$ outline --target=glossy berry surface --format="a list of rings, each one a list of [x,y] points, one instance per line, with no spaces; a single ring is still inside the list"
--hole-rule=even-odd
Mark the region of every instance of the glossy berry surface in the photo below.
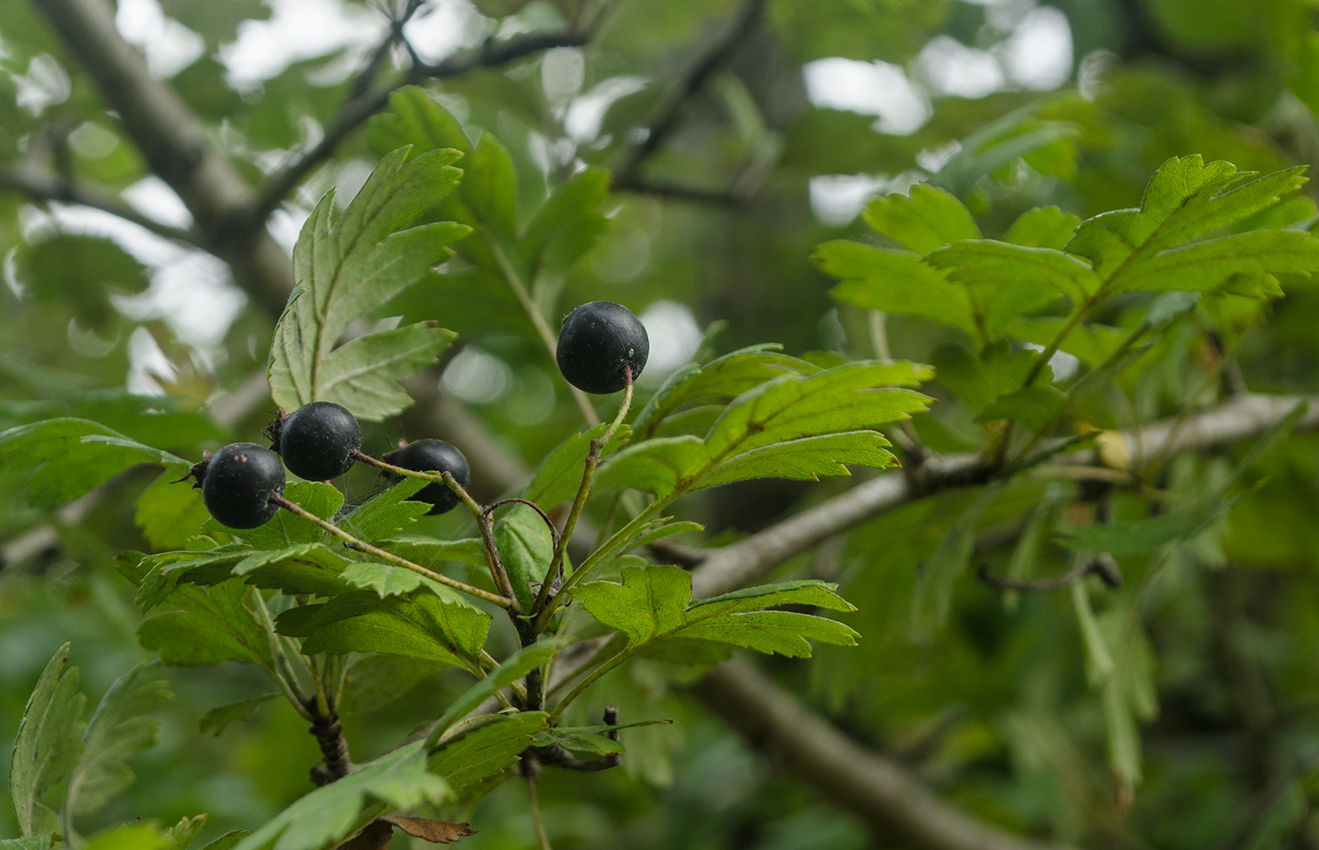
[[[409,444],[402,448],[384,455],[383,460],[394,465],[415,471],[448,472],[465,489],[470,483],[470,471],[467,460],[460,450],[451,444],[440,440],[424,439]],[[458,497],[446,485],[439,483],[430,483],[413,496],[413,500],[430,503],[432,507],[427,515],[445,514],[459,503]],[[395,482],[401,480],[400,476],[390,474],[390,479]]]
[[[236,443],[223,447],[205,463],[201,489],[204,503],[213,517],[223,525],[236,529],[247,529],[261,526],[278,512],[279,506],[272,501],[272,497],[283,493],[285,482],[284,468],[277,456],[270,450],[252,443]]]
[[[579,306],[564,319],[557,346],[556,359],[561,373],[570,384],[588,393],[605,394],[617,392],[626,386],[628,371],[633,381],[639,376],[647,361],[649,350],[649,341],[644,325],[630,310],[614,302],[596,301]]]
[[[362,439],[360,426],[353,414],[343,407],[332,402],[318,401],[304,405],[280,420],[273,426],[273,440],[288,469],[302,478],[312,481],[323,481],[341,476],[351,469],[355,461],[355,452],[360,448]]]

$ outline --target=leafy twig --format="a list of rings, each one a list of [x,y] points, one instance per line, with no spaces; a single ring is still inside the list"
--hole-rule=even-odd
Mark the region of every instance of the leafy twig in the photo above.
[[[426,578],[504,608],[509,608],[516,603],[511,596],[505,597],[456,580],[427,568],[361,540],[328,521],[308,511],[281,495],[275,495],[271,499],[283,508],[309,521],[342,540],[348,547],[376,557],[390,564],[411,570]]]
[[[1105,585],[1115,589],[1122,587],[1124,583],[1123,575],[1113,557],[1106,553],[1101,553],[1085,560],[1066,573],[1051,577],[1028,581],[1017,580],[992,574],[987,564],[982,564],[978,567],[977,574],[982,581],[998,589],[1025,592],[1043,592],[1067,587],[1080,581],[1090,574],[1096,575]]]

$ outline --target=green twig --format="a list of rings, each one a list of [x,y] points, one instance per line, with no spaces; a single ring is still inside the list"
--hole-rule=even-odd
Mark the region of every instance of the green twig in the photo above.
[[[349,548],[374,556],[387,563],[407,569],[446,586],[507,609],[517,603],[510,597],[501,596],[443,575],[357,538],[330,522],[319,517],[281,495],[275,495],[271,499],[283,508],[309,521],[343,541]]]
[[[633,397],[633,384],[630,368],[624,367],[626,381],[623,399],[618,412],[608,428],[601,437],[590,441],[588,453],[585,460],[581,484],[562,533],[559,537],[552,559],[540,589],[530,611],[533,616],[538,614],[549,598],[551,588],[563,562],[567,547],[590,493],[591,483],[603,450],[613,438],[627,414]]]

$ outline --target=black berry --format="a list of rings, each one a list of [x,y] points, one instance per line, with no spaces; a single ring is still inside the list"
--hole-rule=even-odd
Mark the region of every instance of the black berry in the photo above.
[[[424,439],[409,444],[382,457],[385,461],[399,467],[415,471],[438,472],[449,472],[462,487],[466,488],[470,482],[470,471],[467,460],[460,450],[451,444],[440,440]],[[433,506],[428,515],[442,514],[454,508],[459,502],[457,495],[442,483],[431,483],[424,487],[412,498],[416,501],[427,502]],[[401,480],[400,476],[390,474],[389,478],[394,482]]]
[[[272,448],[280,454],[289,470],[302,478],[312,481],[323,481],[343,475],[354,465],[356,451],[360,449],[362,438],[360,426],[351,412],[339,405],[331,402],[317,401],[305,405],[275,421],[267,432],[273,443]]]
[[[639,376],[647,361],[649,350],[649,342],[645,327],[637,317],[622,305],[606,301],[595,301],[580,306],[566,316],[558,340],[556,359],[561,372],[570,384],[588,393],[607,394],[622,390],[626,385],[629,373],[633,381]]]
[[[236,529],[248,529],[263,525],[278,512],[279,507],[272,498],[283,493],[285,482],[284,469],[278,457],[270,450],[252,443],[236,443],[224,447],[202,464],[202,494],[204,503],[213,517],[225,526]]]

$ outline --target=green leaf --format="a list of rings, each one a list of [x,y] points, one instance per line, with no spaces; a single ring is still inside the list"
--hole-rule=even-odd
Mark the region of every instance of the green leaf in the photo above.
[[[82,846],[84,850],[174,850],[174,845],[170,838],[145,825],[124,826],[101,833]]]
[[[369,126],[369,135],[373,146],[380,155],[411,144],[419,151],[429,151],[447,148],[465,152],[471,149],[471,144],[460,123],[420,86],[406,86],[395,91],[389,98],[389,111],[372,116]]]
[[[449,788],[444,780],[427,772],[425,757],[421,742],[414,742],[384,755],[355,769],[345,777],[310,792],[234,846],[235,850],[324,850],[339,843],[385,812],[410,808],[426,801],[437,802],[448,794]]]
[[[843,646],[854,645],[858,634],[837,621],[795,612],[763,610],[784,604],[798,604],[846,611],[855,610],[834,592],[834,586],[817,581],[799,581],[753,588],[691,604],[691,573],[677,567],[653,566],[645,568],[627,567],[621,571],[622,583],[604,581],[588,582],[575,587],[570,593],[601,623],[624,633],[628,639],[627,651],[635,653],[672,636],[711,641],[798,657],[810,656],[810,639]]]
[[[554,553],[554,540],[549,528],[541,517],[527,505],[514,505],[494,524],[493,535],[495,544],[510,582],[523,610],[530,610],[535,599],[536,591],[544,580]]]
[[[34,506],[49,507],[81,496],[110,479],[115,474],[141,463],[162,464],[177,475],[185,473],[193,464],[172,454],[139,444],[97,423],[81,419],[57,418],[9,429],[0,434],[0,467],[9,470],[35,469],[26,484],[26,499]]]
[[[1219,290],[1235,275],[1266,276],[1285,273],[1309,276],[1319,269],[1319,239],[1306,232],[1284,231],[1254,231],[1167,250],[1143,258],[1124,271],[1109,290],[1114,293],[1131,290],[1202,292]]]
[[[343,592],[347,586],[342,574],[348,562],[320,543],[302,543],[276,550],[257,550],[239,560],[232,568],[231,575],[244,578],[247,584],[258,587],[278,589],[289,594],[308,594],[328,596]]]
[[[459,599],[453,591],[427,581],[424,589],[410,596],[381,598],[376,592],[359,591],[342,594],[325,603],[299,606],[284,612],[275,620],[279,633],[302,638],[302,650],[308,654],[362,652],[379,652],[435,661],[476,671],[479,667],[479,658],[490,622],[489,615]]]
[[[323,370],[327,377],[317,386],[318,400],[334,402],[350,410],[375,412],[372,417],[362,414],[364,418],[376,418],[400,411],[412,405],[413,400],[397,383],[431,364],[452,342],[456,334],[430,323],[417,323],[389,330],[366,334],[351,340],[328,353]]]
[[[516,216],[517,182],[512,160],[507,149],[491,134],[487,132],[482,134],[476,146],[462,161],[464,176],[459,191],[475,219],[499,240],[512,240],[516,235]]]
[[[911,187],[909,195],[896,193],[872,199],[862,211],[862,218],[875,230],[917,254],[924,254],[954,242],[978,238],[980,233],[968,210],[956,197],[944,190],[925,183],[917,183]]]
[[[405,536],[382,541],[378,545],[385,550],[406,558],[422,566],[437,570],[447,563],[457,563],[484,568],[488,567],[482,540],[474,538],[447,541],[421,537]]]
[[[883,249],[845,240],[837,240],[822,244],[811,258],[825,273],[844,281],[829,291],[835,300],[865,309],[873,309],[896,314],[921,316],[962,330],[970,334],[979,333],[966,288],[949,281],[943,271],[927,264],[917,254]]]
[[[520,755],[546,727],[548,715],[544,712],[519,712],[515,714],[491,716],[441,742],[429,759],[430,770],[445,779],[456,795],[512,767]]]
[[[1039,432],[1053,422],[1067,404],[1067,396],[1051,384],[1045,384],[1026,387],[1001,396],[982,410],[976,418],[977,422],[988,422],[998,419],[1010,419],[1024,422],[1034,432]]]
[[[694,486],[703,472],[711,466],[712,460],[704,442],[696,436],[677,437],[652,439],[629,447],[619,452],[599,469],[592,485],[599,491],[629,487],[654,494],[659,498],[665,498],[677,492]]]
[[[779,353],[780,345],[766,344],[741,349],[718,358],[705,365],[689,364],[670,375],[637,415],[633,425],[633,433],[638,437],[650,438],[662,421],[671,416],[684,405],[705,399],[730,400],[755,387],[788,372],[812,374],[822,370],[818,367],[804,360]]]
[[[996,483],[985,488],[976,498],[953,522],[943,536],[934,554],[922,564],[912,596],[912,630],[919,634],[941,625],[946,621],[952,606],[952,600],[957,581],[968,567],[974,548],[976,528],[981,514],[992,500],[1002,493],[1005,487],[1004,483]]]
[[[196,535],[209,515],[198,490],[190,487],[179,486],[177,476],[172,470],[164,473],[143,491],[136,503],[135,521],[150,544],[157,549],[172,549],[182,547],[188,537]]]
[[[1018,217],[1004,237],[1004,241],[1016,245],[1032,248],[1044,248],[1060,251],[1064,250],[1081,222],[1079,217],[1062,211],[1056,206],[1029,210]]]
[[[392,536],[411,525],[417,518],[426,514],[431,506],[425,502],[409,501],[415,494],[430,483],[422,479],[407,478],[391,486],[358,507],[340,521],[339,525],[346,531],[360,539],[373,541]]]
[[[125,761],[155,744],[160,737],[160,723],[146,714],[173,700],[173,695],[158,669],[158,662],[142,662],[113,683],[88,722],[83,737],[83,751],[80,760],[69,776],[65,794],[65,805],[71,814],[91,814],[133,782],[136,777]]]
[[[1103,285],[1102,279],[1084,262],[1056,249],[1026,247],[990,240],[973,240],[954,244],[931,253],[924,258],[930,265],[948,270],[948,279],[965,284],[977,312],[985,316],[987,326],[995,328],[1023,313],[1031,312],[1047,306],[1060,295],[1066,295],[1076,303],[1082,303]]]
[[[718,464],[700,478],[699,487],[704,488],[739,481],[768,477],[813,481],[822,476],[849,475],[846,465],[857,465],[880,469],[899,466],[897,458],[884,448],[892,444],[879,433],[872,431],[854,431],[844,433],[802,438],[773,444],[738,454]]]
[[[270,670],[275,669],[267,632],[243,603],[249,589],[242,581],[231,580],[209,588],[187,585],[179,587],[169,599],[184,610],[166,612],[144,620],[138,628],[138,639],[145,649],[159,651],[162,663],[187,666],[214,663],[226,660],[249,661]]]
[[[936,347],[930,357],[940,381],[951,390],[974,412],[979,412],[991,403],[1001,392],[994,375],[977,356],[965,346],[957,343],[945,343]]]
[[[547,664],[563,647],[562,641],[542,640],[515,652],[451,703],[449,707],[436,723],[426,742],[427,747],[434,747],[452,726],[496,693],[536,668]]]
[[[199,720],[198,731],[202,733],[212,732],[217,738],[232,722],[246,723],[253,718],[260,707],[271,700],[280,698],[281,693],[273,692],[262,696],[236,701],[208,710]]]
[[[592,440],[600,438],[609,427],[609,423],[601,423],[594,427],[570,437],[553,450],[537,470],[523,495],[527,499],[550,509],[574,497],[580,486],[584,470],[584,464]]]
[[[523,239],[523,253],[533,279],[541,273],[556,274],[565,270],[588,249],[605,226],[606,218],[600,208],[608,194],[610,181],[609,171],[596,167],[588,167],[557,187],[528,224]]]
[[[225,833],[204,846],[201,850],[231,850],[243,839],[250,835],[250,831],[243,829],[236,829]]]
[[[1107,280],[1112,292],[1150,286],[1143,267],[1164,251],[1198,240],[1276,204],[1282,196],[1296,190],[1305,182],[1301,166],[1250,180],[1252,174],[1238,171],[1233,164],[1221,161],[1204,164],[1200,155],[1169,159],[1156,173],[1148,185],[1140,209],[1120,210],[1096,216],[1081,223],[1066,250],[1090,259],[1096,272]]]
[[[56,833],[46,832],[41,834],[23,838],[0,839],[0,850],[53,850]]]
[[[56,817],[52,811],[41,805],[40,800],[77,766],[83,750],[81,719],[86,698],[79,690],[79,676],[77,667],[67,667],[69,647],[67,642],[57,650],[40,677],[25,707],[16,738],[9,773],[10,790],[20,829],[24,836],[30,837],[40,832],[52,831],[56,826]]]
[[[83,327],[103,332],[110,330],[118,316],[110,296],[136,294],[145,290],[149,282],[145,269],[140,262],[109,238],[87,235],[59,233],[32,245],[21,245],[15,254],[16,274],[25,286],[25,290],[39,302],[62,305],[72,309],[74,316]]]
[[[468,227],[450,222],[406,227],[456,185],[462,172],[450,166],[461,154],[454,150],[431,151],[408,159],[409,148],[401,148],[385,156],[342,215],[333,222],[334,192],[323,197],[305,224],[294,250],[294,272],[299,282],[276,328],[268,374],[274,400],[289,411],[309,402],[343,397],[358,417],[374,421],[400,411],[409,401],[396,381],[430,361],[451,337],[435,328],[411,326],[360,338],[336,350],[335,344],[350,324],[428,275],[433,267],[451,255],[446,245],[468,234]]]

